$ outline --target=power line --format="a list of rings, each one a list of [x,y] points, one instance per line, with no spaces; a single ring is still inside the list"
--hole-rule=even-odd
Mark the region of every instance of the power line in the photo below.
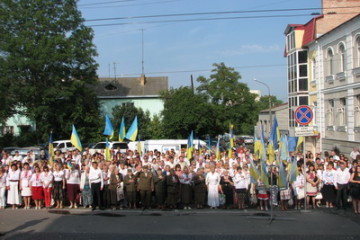
[[[123,25],[144,24],[165,23],[173,23],[184,22],[205,21],[227,20],[242,19],[252,19],[273,18],[282,18],[291,17],[310,16],[314,16],[314,14],[295,14],[291,15],[266,15],[248,16],[226,17],[203,18],[183,19],[177,19],[169,20],[171,19],[163,20],[147,21],[131,22],[115,23],[103,24],[99,24],[89,25],[89,27],[97,27],[110,26]],[[339,14],[355,14],[359,12],[348,12],[346,13],[336,13]],[[333,15],[333,13],[330,14]]]
[[[141,16],[118,17],[106,18],[92,19],[84,20],[88,22],[97,21],[101,21],[122,20],[134,19],[145,18],[151,18],[172,17],[186,16],[207,15],[215,15],[234,14],[255,13],[281,12],[303,11],[317,10],[332,9],[351,9],[360,7],[360,6],[353,6],[349,7],[343,7],[315,8],[308,8],[278,9],[256,10],[243,10],[229,11],[207,12],[182,13],[168,14],[147,15]]]

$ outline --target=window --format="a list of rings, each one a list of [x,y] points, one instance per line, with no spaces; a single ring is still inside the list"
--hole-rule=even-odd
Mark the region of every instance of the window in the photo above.
[[[360,95],[357,95],[355,98],[354,105],[354,109],[355,125],[356,127],[360,127]]]
[[[346,55],[345,48],[344,44],[340,44],[339,47],[340,63],[340,72],[344,72],[346,69]]]
[[[294,31],[288,34],[286,39],[287,41],[287,50],[288,52],[295,48],[295,33]]]
[[[308,55],[307,50],[300,50],[302,51],[298,51],[298,74],[298,80],[297,78],[298,86],[298,90],[301,91],[308,91],[308,74],[307,57]]]
[[[334,54],[332,49],[328,49],[327,54],[328,69],[327,73],[329,73],[326,75],[330,76],[328,75],[333,75],[334,73]]]
[[[14,132],[14,126],[4,126],[2,129],[2,134],[4,135],[8,134],[12,134],[13,136]]]
[[[334,110],[334,100],[328,100],[326,115],[327,122],[327,126],[333,126],[334,124],[334,118],[333,114]]]
[[[338,120],[338,126],[345,126],[346,124],[346,98],[340,98],[340,102],[339,107],[337,110]]]
[[[308,97],[306,96],[300,96],[299,99],[299,105],[308,105]]]
[[[105,89],[111,91],[111,90],[115,90],[118,88],[112,84],[109,84],[105,86]]]

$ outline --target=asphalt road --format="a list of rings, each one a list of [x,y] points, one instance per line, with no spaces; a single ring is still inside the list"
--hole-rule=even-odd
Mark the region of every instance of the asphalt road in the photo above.
[[[328,209],[315,210],[309,213],[304,213],[297,211],[290,211],[286,212],[274,211],[274,221],[269,220],[269,212],[226,210],[154,211],[129,211],[125,210],[111,211],[92,211],[80,209],[70,211],[66,209],[60,211],[50,210],[15,210],[7,209],[0,212],[0,238],[5,239],[144,239],[148,240],[155,239],[179,239],[183,240],[192,239],[262,239],[289,239],[293,240],[300,239],[325,239],[329,240],[348,239],[360,239],[360,217],[350,212],[340,212]]]

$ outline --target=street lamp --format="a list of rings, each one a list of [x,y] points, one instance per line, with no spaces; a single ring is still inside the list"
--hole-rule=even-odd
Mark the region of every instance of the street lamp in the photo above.
[[[256,79],[257,78],[252,79],[257,82],[266,86],[268,90],[269,102],[269,114],[270,122],[269,120],[270,126],[270,131],[271,133],[272,123],[272,105],[271,101],[270,86],[269,88],[268,84],[265,83]]]

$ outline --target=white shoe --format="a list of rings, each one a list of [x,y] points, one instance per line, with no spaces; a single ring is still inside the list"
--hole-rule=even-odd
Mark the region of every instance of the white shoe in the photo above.
[[[188,207],[188,210],[191,210],[191,207]]]
[[[185,205],[184,210],[187,210],[187,207]]]

